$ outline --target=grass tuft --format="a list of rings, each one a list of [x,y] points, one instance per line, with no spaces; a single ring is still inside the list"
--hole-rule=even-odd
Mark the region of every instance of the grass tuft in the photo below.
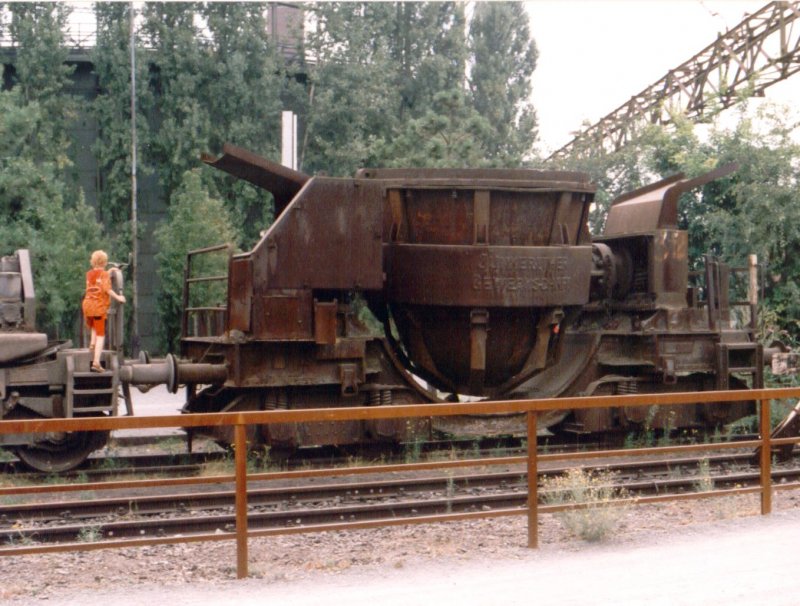
[[[547,505],[569,506],[570,508],[556,513],[556,517],[572,535],[589,542],[598,542],[607,538],[619,527],[626,513],[626,507],[619,504],[618,501],[628,498],[628,491],[615,485],[616,475],[609,471],[588,471],[578,468],[568,470],[564,475],[545,479],[542,485],[542,498]]]

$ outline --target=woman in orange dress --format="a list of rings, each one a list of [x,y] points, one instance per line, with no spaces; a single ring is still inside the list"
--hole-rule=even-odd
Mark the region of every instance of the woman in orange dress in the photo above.
[[[125,304],[125,297],[113,291],[111,280],[111,272],[105,270],[108,260],[107,254],[100,249],[92,253],[90,261],[92,267],[86,274],[86,289],[82,305],[83,312],[87,326],[91,329],[90,348],[92,358],[91,371],[96,372],[102,372],[101,359],[105,336],[105,326],[111,297],[121,304]],[[115,268],[110,271],[120,271]]]

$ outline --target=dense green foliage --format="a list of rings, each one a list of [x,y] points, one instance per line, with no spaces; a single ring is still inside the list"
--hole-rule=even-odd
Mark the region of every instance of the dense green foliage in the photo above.
[[[31,252],[39,310],[37,320],[40,328],[55,336],[73,337],[79,317],[80,302],[84,287],[84,272],[88,269],[90,252],[103,245],[102,231],[93,210],[86,205],[74,179],[68,136],[68,126],[75,116],[78,102],[68,94],[70,69],[65,65],[66,49],[60,34],[67,15],[62,5],[54,4],[10,4],[11,18],[10,33],[20,44],[15,65],[13,90],[0,92],[0,230],[4,255],[18,248],[28,248]]]
[[[94,151],[103,181],[99,192],[98,211],[102,221],[118,235],[124,225],[125,242],[117,245],[123,250],[130,250],[128,220],[130,212],[132,160],[131,92],[130,5],[122,3],[98,3],[95,9],[97,21],[97,39],[92,58],[101,94],[91,103],[91,111],[97,121],[100,131],[94,145]],[[150,137],[147,115],[153,112],[154,97],[148,86],[148,69],[144,53],[137,49],[136,78],[138,84],[136,101],[137,107],[136,125],[137,139],[147,144]],[[143,172],[140,163],[136,172]]]
[[[472,65],[469,85],[475,110],[491,125],[491,134],[485,139],[488,156],[493,162],[503,166],[516,165],[527,152],[536,136],[536,115],[530,100],[532,75],[536,65],[537,55],[536,47],[531,43],[524,6],[514,2],[476,2],[470,30],[469,42]]]
[[[535,137],[536,119],[529,100],[536,53],[521,3],[478,3],[468,25],[463,4],[449,2],[447,3],[321,3],[314,5],[314,27],[308,37],[308,50],[316,61],[308,69],[308,95],[302,112],[306,125],[301,153],[303,169],[312,172],[322,170],[335,175],[348,175],[361,166],[440,166],[463,167],[520,165],[530,154]]]
[[[278,160],[280,112],[287,109],[299,114],[301,170],[346,176],[362,165],[464,166],[519,165],[531,152],[535,134],[535,116],[528,100],[536,55],[521,3],[480,3],[469,20],[463,4],[452,2],[366,3],[323,3],[302,5],[312,24],[298,49],[279,48],[271,39],[265,3],[147,2],[136,19],[137,172],[141,180],[153,177],[170,216],[159,232],[162,293],[159,302],[166,342],[173,341],[177,324],[176,280],[188,246],[207,246],[228,239],[235,247],[250,248],[274,217],[269,193],[217,171],[200,168],[202,152],[218,153],[227,141],[273,160]],[[6,248],[25,245],[32,249],[37,269],[37,284],[47,329],[73,334],[88,250],[103,245],[114,258],[125,258],[130,248],[131,171],[131,128],[130,3],[97,3],[94,8],[97,25],[96,45],[91,55],[98,86],[96,96],[76,98],[69,93],[72,70],[64,37],[70,5],[44,2],[8,4],[9,33],[17,49],[13,67],[6,67],[6,80],[14,90],[3,94],[4,169],[0,179],[0,211]],[[91,149],[99,167],[97,208],[87,208],[77,185],[74,161],[79,150],[70,138],[77,121],[95,120],[99,134]],[[181,240],[178,221],[191,222],[192,242]],[[139,228],[139,237],[156,227]]]
[[[189,251],[205,247],[212,243],[236,241],[236,234],[228,214],[221,201],[210,196],[203,184],[199,169],[186,172],[172,200],[168,220],[155,231],[160,251],[157,255],[158,271],[162,286],[159,296],[159,306],[162,311],[163,345],[168,348],[175,347],[180,333],[185,258]],[[199,270],[192,277],[224,274],[227,257],[216,255],[202,257],[200,266],[193,268]],[[191,300],[189,305],[224,305],[224,299],[217,290],[212,289],[201,292],[200,296]]]

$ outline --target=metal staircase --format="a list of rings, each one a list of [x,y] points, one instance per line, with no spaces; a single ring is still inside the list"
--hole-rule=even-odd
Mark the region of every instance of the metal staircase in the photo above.
[[[101,373],[92,372],[87,369],[76,369],[76,358],[70,355],[66,359],[67,376],[65,384],[65,412],[67,417],[89,415],[94,415],[106,413],[113,416],[117,416],[119,382],[118,361],[115,355],[107,355],[105,361],[107,370]]]

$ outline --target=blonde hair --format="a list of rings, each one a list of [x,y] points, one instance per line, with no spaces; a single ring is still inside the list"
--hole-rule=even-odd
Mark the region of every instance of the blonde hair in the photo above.
[[[108,261],[108,257],[106,253],[102,250],[97,250],[92,253],[90,261],[92,267],[97,268],[104,268]]]

